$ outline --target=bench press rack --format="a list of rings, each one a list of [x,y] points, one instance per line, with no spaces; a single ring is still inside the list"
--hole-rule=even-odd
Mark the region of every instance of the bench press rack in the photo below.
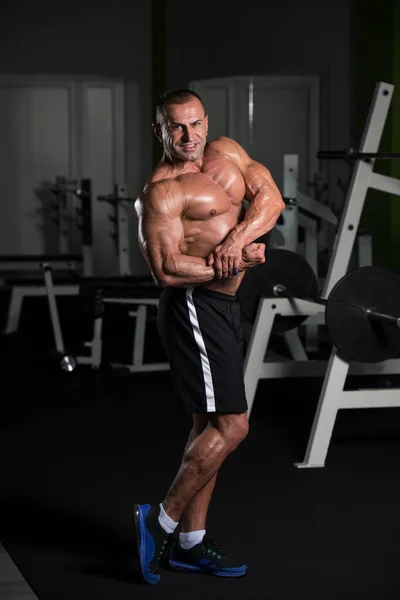
[[[249,345],[244,368],[246,393],[248,401],[250,418],[259,380],[272,377],[298,377],[323,376],[323,383],[303,463],[295,463],[298,468],[324,467],[338,410],[344,408],[363,408],[400,406],[400,390],[391,389],[344,391],[347,375],[400,374],[400,358],[393,358],[377,364],[359,364],[347,362],[338,356],[337,350],[333,347],[329,361],[309,361],[307,356],[301,352],[301,344],[296,332],[288,332],[284,335],[289,340],[296,355],[293,360],[266,362],[265,358],[268,354],[268,344],[275,315],[300,315],[308,317],[303,324],[310,324],[314,318],[320,323],[324,307],[317,308],[311,303],[300,300],[293,303],[285,298],[261,298]],[[374,172],[375,158],[379,158],[378,150],[395,86],[379,81],[375,88],[359,152],[352,155],[356,160],[334,246],[333,253],[321,297],[327,298],[335,285],[347,272],[358,229],[367,191],[371,188],[400,196],[400,180]],[[322,152],[319,158],[327,158]]]

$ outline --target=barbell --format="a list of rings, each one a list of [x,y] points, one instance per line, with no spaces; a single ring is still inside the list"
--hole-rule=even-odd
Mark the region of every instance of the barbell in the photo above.
[[[330,338],[340,357],[348,362],[360,362],[375,363],[400,356],[400,276],[391,270],[370,266],[361,267],[350,271],[337,282],[326,299],[318,296],[318,281],[309,263],[297,253],[283,249],[271,249],[266,251],[266,260],[264,264],[248,271],[243,279],[238,295],[242,313],[250,322],[254,323],[261,298],[271,298],[286,297],[293,303],[300,300],[306,300],[325,306],[325,323]],[[280,333],[299,326],[307,319],[308,315],[301,314],[297,316],[276,316],[273,330]]]
[[[345,150],[322,150],[317,152],[317,159],[326,159],[330,160],[335,159],[340,159],[349,161],[352,160],[364,160],[368,161],[374,159],[383,159],[385,160],[400,159],[400,153],[386,152],[370,152],[360,151],[353,148],[349,148]]]

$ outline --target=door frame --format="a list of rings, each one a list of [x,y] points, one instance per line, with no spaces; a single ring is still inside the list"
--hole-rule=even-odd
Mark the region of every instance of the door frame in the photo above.
[[[258,87],[267,88],[279,88],[286,89],[307,88],[309,92],[309,104],[310,108],[309,115],[309,182],[313,181],[315,176],[319,171],[317,155],[320,141],[320,77],[316,75],[245,75],[241,76],[221,77],[209,79],[194,80],[189,83],[189,89],[196,91],[196,86],[203,85],[220,87],[225,84],[229,86],[230,96],[230,108],[232,108],[233,86],[239,82],[247,86],[247,111],[246,126],[241,128],[237,141],[241,143],[240,136],[251,140],[253,123],[252,118],[254,107],[254,95]],[[234,132],[235,132],[234,111],[230,109],[229,122],[229,135],[235,139]],[[251,153],[251,148],[247,143],[243,143],[244,148]],[[247,135],[243,135],[245,128]]]
[[[22,74],[16,75],[0,74],[0,87],[64,87],[69,88],[71,101],[69,106],[70,116],[70,136],[71,152],[70,159],[71,171],[67,176],[72,180],[79,179],[86,176],[82,171],[82,166],[88,162],[84,160],[88,155],[88,147],[86,131],[87,121],[86,117],[85,92],[88,87],[104,87],[112,89],[113,95],[114,152],[113,161],[114,175],[117,183],[126,183],[125,118],[125,83],[119,79],[105,78],[93,76],[74,75],[68,76],[38,75],[26,75]]]

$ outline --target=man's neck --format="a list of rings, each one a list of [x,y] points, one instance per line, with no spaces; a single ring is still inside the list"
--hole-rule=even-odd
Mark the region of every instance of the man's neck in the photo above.
[[[161,164],[163,163],[168,165],[172,167],[178,171],[200,171],[203,163],[203,155],[198,160],[194,161],[185,161],[175,157],[167,155],[165,151],[161,160]]]

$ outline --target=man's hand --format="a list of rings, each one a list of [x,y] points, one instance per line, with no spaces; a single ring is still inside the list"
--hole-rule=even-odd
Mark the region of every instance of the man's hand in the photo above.
[[[247,270],[261,264],[265,263],[265,255],[266,245],[263,243],[252,243],[243,248],[241,265],[240,270],[243,271]]]
[[[213,266],[217,279],[232,277],[233,274],[241,269],[243,246],[241,242],[229,240],[226,240],[224,243],[216,247],[214,251],[208,256],[206,262],[208,266]]]
[[[207,266],[214,266],[216,277],[218,279],[230,277],[237,275],[241,271],[245,271],[265,262],[265,252],[266,246],[262,243],[256,243],[254,242],[240,249],[239,257],[237,247],[233,244],[229,247],[229,251],[226,255],[220,251],[223,245],[219,246],[207,257]]]

